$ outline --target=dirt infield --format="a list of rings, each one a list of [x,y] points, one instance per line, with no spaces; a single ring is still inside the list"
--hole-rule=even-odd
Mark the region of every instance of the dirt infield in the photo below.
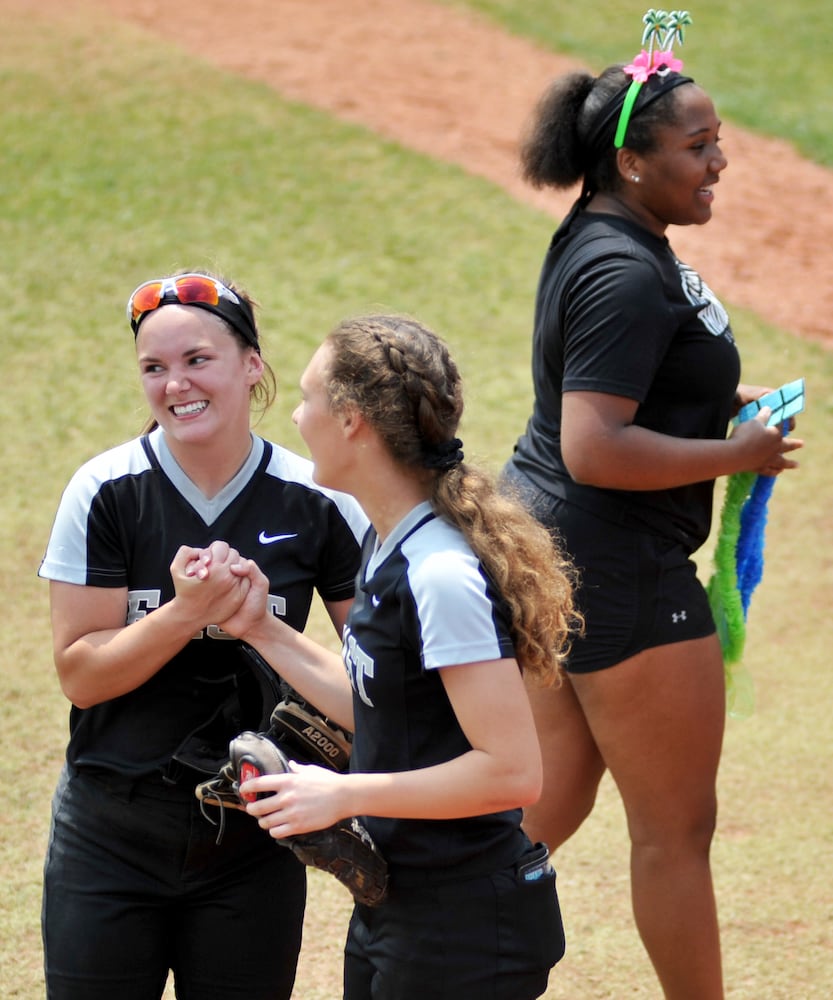
[[[236,0],[231,17],[225,5],[178,0],[176,42],[225,69],[268,84],[287,97],[319,107],[426,154],[456,164],[503,187],[515,197],[561,217],[572,198],[533,191],[519,180],[516,159],[517,138],[536,98],[553,76],[577,64],[504,34],[482,18],[420,0]],[[696,267],[726,300],[754,311],[776,325],[833,346],[833,285],[826,270],[826,249],[833,244],[833,172],[802,159],[788,144],[725,126],[724,144],[730,163],[717,191],[713,221],[704,228],[672,230],[669,235],[677,255]],[[165,27],[171,6],[164,0],[94,0],[97,6],[172,40]],[[67,9],[64,0],[39,0],[39,9]]]

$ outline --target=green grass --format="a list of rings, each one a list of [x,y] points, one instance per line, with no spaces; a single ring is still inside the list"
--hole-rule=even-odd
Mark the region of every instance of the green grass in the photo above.
[[[77,13],[56,25],[31,13],[5,16],[0,78],[3,90],[0,238],[4,293],[0,298],[4,377],[0,401],[6,473],[0,484],[0,542],[5,572],[0,711],[6,779],[0,823],[0,867],[6,887],[0,909],[0,996],[30,1000],[43,996],[38,919],[41,869],[51,792],[65,744],[67,707],[58,689],[51,661],[46,585],[35,576],[61,489],[83,459],[138,432],[144,417],[123,303],[137,281],[177,266],[216,266],[246,284],[261,302],[265,353],[278,372],[282,395],[260,429],[302,451],[289,415],[297,397],[296,380],[315,345],[341,316],[385,307],[418,315],[446,335],[466,377],[468,406],[463,431],[468,456],[497,468],[524,424],[529,404],[528,340],[534,284],[553,221],[514,202],[492,186],[280,98],[266,88],[233,78],[128,26]],[[714,852],[731,1000],[821,1000],[833,994],[833,938],[829,902],[833,855],[828,707],[831,699],[829,599],[833,577],[829,433],[833,384],[833,355],[733,309],[748,377],[773,383],[806,374],[810,407],[800,426],[808,441],[802,472],[778,482],[769,519],[766,576],[752,606],[746,661],[756,681],[757,710],[750,720],[730,723],[721,780],[722,816]],[[547,996],[574,1000],[656,996],[655,981],[633,931],[627,897],[627,846],[620,804],[607,783],[594,816],[558,859],[570,947]],[[336,995],[347,899],[335,881],[315,878],[298,991],[299,1000],[331,1000]],[[585,34],[594,45],[619,33],[612,16],[604,30],[591,23]],[[738,43],[733,55],[745,62],[752,49]]]
[[[833,167],[833,136],[829,127],[831,83],[828,48],[831,36],[831,14],[828,0],[798,0],[792,4],[761,3],[756,0],[700,0],[687,6],[694,21],[677,52],[684,60],[685,70],[708,90],[722,116],[755,131],[788,139],[806,156]],[[596,72],[615,62],[627,62],[639,51],[643,27],[641,19],[648,4],[618,0],[601,0],[591,3],[572,3],[564,0],[440,0],[450,6],[478,10],[516,34],[531,38],[546,48],[574,56]],[[501,67],[502,72],[511,73],[510,67]]]

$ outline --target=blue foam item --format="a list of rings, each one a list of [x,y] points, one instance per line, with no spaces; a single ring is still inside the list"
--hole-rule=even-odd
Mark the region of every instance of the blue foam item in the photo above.
[[[759,476],[755,480],[750,494],[741,510],[739,535],[736,548],[737,576],[737,585],[741,597],[744,619],[747,617],[752,594],[762,578],[764,563],[765,531],[767,522],[768,504],[777,477]]]
[[[804,377],[790,382],[786,383],[779,388],[743,406],[734,419],[735,424],[754,418],[763,406],[770,406],[773,412],[767,422],[767,426],[773,426],[790,418],[803,410],[805,406],[805,382]]]

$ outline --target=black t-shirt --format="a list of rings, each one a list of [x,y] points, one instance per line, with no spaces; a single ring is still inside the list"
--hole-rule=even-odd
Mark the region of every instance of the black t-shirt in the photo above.
[[[533,346],[534,409],[524,435],[519,439],[512,461],[541,488],[614,520],[630,519],[660,533],[680,539],[692,552],[707,538],[711,525],[713,480],[666,490],[644,491],[606,490],[573,483],[564,464],[560,444],[561,402],[564,391],[591,391],[626,397],[639,403],[633,423],[666,435],[696,439],[721,439],[725,436],[740,375],[740,363],[725,310],[699,275],[676,258],[667,241],[618,216],[580,212],[569,217],[555,235],[544,262],[537,292]]]
[[[352,598],[367,520],[353,498],[317,487],[311,478],[311,462],[257,437],[245,466],[219,494],[208,501],[180,469],[168,449],[159,428],[147,437],[136,439],[92,459],[76,472],[63,494],[39,575],[48,579],[93,587],[128,588],[125,622],[129,625],[172,599],[174,592],[169,566],[181,544],[203,547],[220,538],[256,562],[269,579],[270,610],[298,630],[304,629],[315,589],[326,601]],[[204,747],[205,769],[227,757],[228,740],[245,728],[257,728],[263,720],[263,691],[251,659],[241,653],[241,644],[211,624],[195,635],[178,654],[136,690],[86,709],[71,709],[68,759],[73,765],[110,769],[129,775],[149,774],[164,768],[192,732],[200,735],[188,745],[191,759]]]

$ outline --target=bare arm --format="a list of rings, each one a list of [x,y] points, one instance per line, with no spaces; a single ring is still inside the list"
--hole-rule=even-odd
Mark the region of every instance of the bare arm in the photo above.
[[[342,818],[359,815],[411,818],[446,819],[478,815],[526,805],[536,801],[541,792],[542,770],[540,750],[529,705],[516,660],[509,659],[442,668],[441,678],[472,749],[445,763],[406,772],[337,774],[321,768],[297,765],[290,774],[263,776],[247,784],[246,791],[271,791],[277,793],[251,803],[248,809],[273,836],[282,837],[328,826]]]
[[[242,599],[240,586],[205,586],[195,581],[188,581],[177,589],[176,595],[171,601],[129,625],[125,624],[127,612],[127,589],[90,587],[52,581],[50,595],[54,661],[63,692],[78,707],[84,708],[119,696],[135,689],[151,677],[180,650],[201,628],[226,618]]]
[[[790,437],[785,438],[778,427],[766,428],[769,409],[765,407],[756,419],[737,425],[727,439],[713,440],[685,439],[659,433],[632,424],[638,404],[624,397],[592,392],[570,392],[564,394],[562,402],[562,453],[569,472],[577,482],[612,489],[641,490],[660,490],[707,480],[741,471],[753,471],[771,475],[796,467],[798,463],[786,457],[787,453],[801,447],[804,442]]]
[[[353,602],[353,598],[345,600],[337,601],[324,601],[324,606],[332,622],[338,636],[342,637],[348,614]]]

